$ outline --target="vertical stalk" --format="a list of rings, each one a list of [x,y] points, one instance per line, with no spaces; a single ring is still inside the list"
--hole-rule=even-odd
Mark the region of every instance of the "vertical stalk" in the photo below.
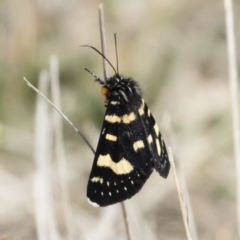
[[[174,161],[171,149],[172,148],[168,147],[168,153],[172,169],[174,176],[175,181],[178,195],[181,209],[183,221],[184,223],[185,230],[187,237],[188,240],[192,240],[192,239],[188,222],[187,213],[187,208],[185,209],[184,203],[186,203],[183,198],[183,193],[180,188],[178,177],[177,175]]]
[[[105,57],[107,57],[106,44],[105,30],[104,17],[104,12],[103,5],[102,2],[99,6],[99,20],[100,32],[101,46],[102,52]],[[107,61],[103,58],[102,57],[103,63],[103,70],[104,78],[105,82],[108,77],[108,68]]]
[[[54,207],[52,195],[51,167],[51,152],[52,140],[51,121],[49,113],[48,105],[38,96],[36,105],[35,128],[35,146],[34,155],[35,166],[34,183],[34,187],[35,217],[36,221],[37,235],[39,240],[56,240],[60,239],[60,235],[57,229],[57,224],[54,215]],[[39,84],[39,89],[43,92],[47,94],[49,89],[49,77],[47,71],[42,71],[40,75]]]
[[[238,108],[239,110],[238,101],[238,79],[237,68],[236,45],[235,40],[234,23],[234,19],[233,4],[231,0],[224,0],[225,14],[226,25],[227,43],[228,57],[229,77],[230,91],[231,101],[232,117],[233,133],[234,149],[234,153],[236,168],[236,172],[237,184],[236,182],[237,190],[236,188],[237,194],[237,212],[238,230],[238,234],[240,238],[240,142],[239,115]]]
[[[99,6],[99,12],[100,30],[100,36],[101,40],[102,52],[105,57],[107,57],[106,48],[106,40],[105,33],[104,16],[103,6],[102,2]],[[131,238],[129,226],[127,216],[127,214],[124,202],[122,202],[120,203],[122,210],[124,223],[126,231],[127,239],[130,240],[131,240]],[[107,61],[103,58],[103,68],[105,82],[108,77]]]
[[[55,151],[57,159],[58,175],[59,173],[60,190],[63,210],[64,218],[66,226],[67,232],[67,240],[71,240],[76,238],[76,236],[73,218],[72,207],[70,201],[70,196],[68,188],[68,169],[66,161],[64,143],[63,136],[62,119],[60,115],[55,111],[53,113],[54,127],[55,147]],[[52,56],[50,59],[50,68],[51,88],[53,103],[61,110],[60,94],[59,79],[59,62],[57,56]]]

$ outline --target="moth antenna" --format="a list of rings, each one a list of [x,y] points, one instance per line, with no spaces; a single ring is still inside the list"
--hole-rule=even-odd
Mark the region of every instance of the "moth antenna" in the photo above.
[[[118,56],[117,42],[117,33],[114,33],[115,48],[116,59],[117,69],[117,71],[118,75],[119,73],[119,69]]]
[[[102,54],[99,50],[92,46],[88,45],[82,45],[79,47],[87,47],[91,48],[101,55],[109,64],[111,66],[117,76],[117,71],[116,70],[111,63],[104,55],[105,54]]]
[[[86,68],[84,69],[94,77],[96,82],[100,83],[101,85],[105,85],[105,81],[104,81],[101,79],[88,69]]]

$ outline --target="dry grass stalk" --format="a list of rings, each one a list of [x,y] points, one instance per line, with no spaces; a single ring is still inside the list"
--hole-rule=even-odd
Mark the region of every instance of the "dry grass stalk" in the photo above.
[[[31,88],[38,94],[42,97],[54,108],[58,111],[61,115],[74,129],[77,132],[82,136],[83,136],[83,140],[90,146],[90,148],[93,152],[95,155],[95,152],[93,148],[90,144],[82,134],[72,123],[60,110],[57,106],[52,103],[45,95],[36,88],[25,78],[24,79],[25,81],[30,88]],[[125,206],[121,206],[122,208],[124,220],[125,228],[126,226],[127,236],[128,240],[131,240],[128,224],[127,219],[127,214],[125,208]]]
[[[107,57],[106,48],[106,42],[105,31],[104,18],[104,14],[103,5],[102,2],[99,6],[99,14],[100,32],[100,36],[101,42],[102,52],[105,57]],[[130,240],[131,240],[130,230],[129,228],[129,224],[127,218],[127,213],[126,208],[124,202],[122,202],[120,203],[122,210],[124,223],[126,231],[127,239]],[[103,58],[102,57],[103,61],[103,68],[105,82],[108,77],[107,61]]]
[[[119,203],[121,204],[121,206],[123,217],[125,227],[126,231],[127,239],[130,240],[131,240],[130,230],[128,221],[128,217],[126,209],[124,202]]]
[[[69,192],[68,187],[68,169],[66,161],[64,143],[63,136],[62,119],[60,115],[55,111],[53,113],[54,126],[55,148],[59,177],[62,205],[64,216],[67,232],[67,239],[76,239],[77,236],[76,231],[75,224],[73,220],[73,216],[72,209]],[[59,62],[57,56],[52,56],[50,59],[50,73],[51,87],[52,97],[53,101],[60,110],[61,108],[60,96],[59,77]]]
[[[31,88],[38,94],[42,97],[57,111],[70,125],[80,136],[88,146],[91,150],[93,153],[94,155],[95,153],[95,151],[89,142],[85,137],[73,124],[60,110],[61,109],[58,109],[56,105],[55,105],[40,91],[36,88],[24,77],[25,78],[23,78],[27,85]]]
[[[172,152],[170,147],[168,147],[168,152],[171,165],[175,181],[178,195],[181,209],[184,225],[186,233],[188,240],[192,240],[192,239],[188,222],[188,217],[187,210],[188,212],[187,205],[187,204],[184,197],[183,198],[183,193],[180,188],[178,177],[177,175],[175,166],[173,157]]]
[[[99,6],[99,24],[100,32],[101,46],[102,52],[104,56],[107,56],[106,43],[105,31],[104,16],[104,10],[102,2]],[[103,69],[104,79],[106,80],[108,77],[108,66],[107,61],[103,58],[102,57],[103,63]]]
[[[181,190],[182,189],[184,189],[184,197],[183,199],[185,203],[186,215],[186,216],[191,234],[191,235],[194,240],[199,240],[194,216],[192,209],[189,193],[185,175],[184,174],[182,168],[182,163],[179,159],[175,157],[176,167],[178,173],[178,177]],[[177,149],[177,146],[175,137],[172,128],[170,115],[166,114],[165,113],[163,118],[164,126],[164,130],[167,142],[168,142],[170,146],[174,147],[174,149]]]
[[[235,162],[236,166],[237,190],[237,208],[238,230],[238,234],[240,237],[240,138],[239,119],[239,115],[238,108],[239,110],[238,101],[238,79],[237,68],[236,47],[235,38],[234,23],[234,19],[233,4],[231,0],[224,0],[225,12],[226,23],[227,45],[228,54],[229,76],[230,92],[231,98],[232,118],[233,130],[234,150]]]
[[[55,220],[53,210],[54,208],[52,196],[51,171],[51,165],[50,161],[51,157],[52,134],[51,127],[51,123],[48,110],[48,105],[39,97],[37,98],[36,109],[35,134],[35,152],[34,150],[35,171],[34,188],[35,216],[38,240],[49,240],[51,239],[56,240],[60,239],[59,234],[57,228],[57,224]],[[49,86],[49,81],[47,72],[41,72],[39,82],[39,87],[43,92],[47,93]]]

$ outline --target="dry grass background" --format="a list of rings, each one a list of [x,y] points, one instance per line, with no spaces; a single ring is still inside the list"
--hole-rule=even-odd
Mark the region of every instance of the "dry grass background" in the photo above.
[[[172,150],[175,158],[180,165],[187,184],[198,235],[198,239],[232,240],[237,238],[235,166],[233,155],[230,102],[223,2],[215,0],[180,1],[164,0],[146,2],[134,0],[128,1],[108,0],[104,2],[108,56],[115,65],[113,34],[117,31],[120,68],[120,72],[137,80],[142,88],[144,97],[160,126],[161,130]],[[102,67],[101,58],[90,49],[79,48],[79,45],[88,44],[100,48],[98,15],[97,11],[100,1],[51,1],[9,0],[0,2],[0,45],[1,49],[0,60],[0,239],[37,239],[34,215],[33,183],[36,166],[33,161],[34,149],[34,119],[36,94],[27,87],[21,78],[25,76],[36,86],[41,69],[49,69],[49,57],[54,53],[60,60],[60,77],[62,110],[87,137],[95,148],[104,113],[103,99],[99,92],[99,87],[88,73],[83,70],[85,66],[102,77]],[[70,200],[73,211],[72,227],[74,225],[75,239],[126,239],[120,205],[99,209],[94,208],[87,203],[85,192],[93,157],[90,150],[68,124],[64,123],[64,140],[66,152]],[[172,174],[165,181],[154,173],[139,193],[126,203],[132,239],[186,239],[180,208]],[[58,173],[55,156],[53,154],[51,170],[52,196],[54,217],[57,221],[56,230],[59,234],[55,239],[69,239],[63,214]],[[234,5],[236,28],[236,43],[240,40],[239,21],[240,5],[236,0]],[[171,119],[170,133],[168,126],[168,115]]]

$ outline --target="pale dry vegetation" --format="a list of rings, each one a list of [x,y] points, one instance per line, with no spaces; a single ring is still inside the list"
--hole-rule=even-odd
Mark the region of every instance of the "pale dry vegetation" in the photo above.
[[[193,239],[213,240],[237,240],[236,186],[235,165],[233,150],[232,129],[224,10],[223,2],[215,0],[179,1],[132,1],[106,0],[104,4],[108,56],[115,66],[115,56],[113,34],[118,32],[118,44],[120,72],[137,80],[144,93],[144,97],[160,126],[167,143],[170,145],[181,176],[180,180],[185,183],[185,196],[189,197],[197,231]],[[53,53],[58,57],[60,64],[59,69],[62,110],[85,135],[95,148],[97,143],[104,112],[104,101],[99,91],[99,87],[88,73],[83,70],[85,66],[102,77],[102,66],[101,57],[89,49],[79,48],[82,44],[92,45],[100,49],[98,10],[99,1],[33,1],[25,0],[19,1],[9,0],[0,2],[0,33],[1,37],[0,72],[0,239],[29,240],[37,239],[35,219],[36,210],[34,200],[36,169],[40,168],[34,161],[35,122],[36,94],[28,88],[22,79],[23,75],[36,86],[42,69],[49,69],[49,58]],[[59,167],[51,137],[53,125],[51,112],[38,119],[38,125],[44,125],[44,120],[51,124],[46,132],[48,151],[40,154],[52,154],[47,165],[49,173],[46,178],[51,198],[44,201],[50,204],[48,223],[51,227],[51,239],[126,239],[123,218],[119,204],[106,208],[94,208],[86,202],[86,188],[93,157],[92,152],[67,123],[63,123],[67,181],[69,196],[67,200],[71,207],[67,209],[69,221],[66,221],[62,198],[62,185],[59,179]],[[154,173],[139,193],[130,200],[125,202],[132,239],[142,239],[153,240],[157,239],[176,240],[186,239],[175,183],[171,173],[166,181]],[[236,43],[240,40],[239,21],[240,5],[236,0],[234,5],[236,28]],[[45,130],[40,128],[40,135]]]

